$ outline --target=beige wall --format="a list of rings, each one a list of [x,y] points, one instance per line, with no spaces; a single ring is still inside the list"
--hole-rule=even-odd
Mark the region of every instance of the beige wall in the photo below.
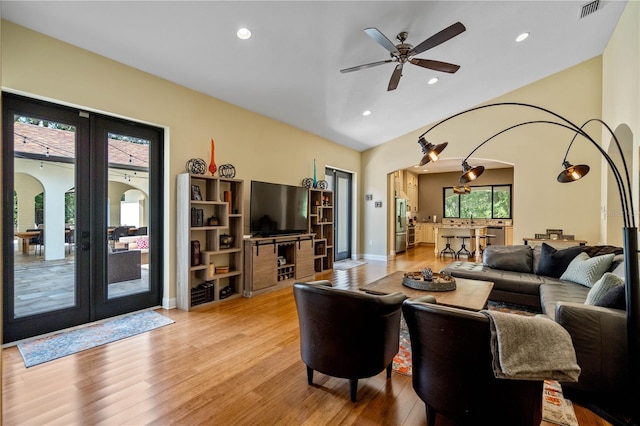
[[[596,150],[583,140],[575,144],[568,159],[575,163],[588,163],[592,168],[591,174],[579,182],[562,185],[556,182],[556,176],[561,170],[561,162],[572,135],[569,131],[553,125],[533,125],[513,130],[491,141],[476,152],[469,162],[477,165],[484,159],[493,159],[514,165],[514,186],[516,190],[514,197],[514,242],[554,223],[559,228],[573,229],[576,236],[580,235],[591,243],[599,243],[600,193],[600,158]],[[600,117],[601,105],[601,58],[597,57],[495,99],[494,102],[524,102],[542,106],[560,114],[579,124],[593,117]],[[443,158],[463,159],[479,143],[493,134],[515,123],[535,119],[549,119],[553,117],[520,107],[501,107],[463,115],[431,132],[429,140],[435,143],[449,141],[447,149],[441,154]],[[417,143],[417,137],[429,127],[425,127],[363,153],[363,193],[374,193],[374,200],[387,190],[387,173],[413,166],[420,160],[422,154]],[[372,257],[378,257],[387,252],[389,242],[385,240],[388,228],[385,209],[374,209],[367,203],[363,209],[364,239],[375,242],[364,247]]]
[[[330,164],[335,167],[360,173],[360,153],[303,131],[202,94],[8,22],[2,21],[2,86],[7,90],[161,126],[166,129],[167,152],[166,165],[166,235],[165,297],[175,298],[175,183],[177,174],[185,172],[185,164],[189,158],[199,157],[209,161],[211,137],[216,141],[216,164],[230,163],[235,166],[238,178],[246,181],[245,206],[248,215],[249,185],[251,179],[298,185],[302,179],[313,175],[313,158],[317,161],[319,178],[323,177],[325,165]]]
[[[628,145],[630,154],[626,159],[631,169],[632,193],[635,198],[634,210],[637,220],[638,204],[640,197],[639,171],[640,133],[640,2],[629,1],[624,11],[603,55],[603,87],[602,118],[614,131],[623,145]],[[601,219],[604,237],[608,241],[617,245],[622,245],[621,221],[614,215],[603,215]],[[620,205],[615,190],[603,180],[602,184],[603,192],[601,202],[603,212],[619,211]],[[608,144],[611,138],[603,128],[603,140]],[[609,152],[613,151],[611,146]]]
[[[426,220],[432,218],[435,214],[437,217],[437,222],[441,222],[444,210],[443,201],[443,187],[451,187],[458,184],[459,178],[462,172],[451,172],[449,173],[430,173],[419,175],[419,210],[417,214],[418,221]],[[473,186],[494,185],[506,185],[513,184],[513,168],[502,168],[500,169],[489,169],[485,171],[481,177],[470,185],[473,190]],[[516,190],[514,187],[513,191],[515,194]]]

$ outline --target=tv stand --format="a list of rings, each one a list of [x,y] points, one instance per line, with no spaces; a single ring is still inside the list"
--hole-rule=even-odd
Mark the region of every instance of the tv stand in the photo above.
[[[314,234],[295,234],[293,235],[278,235],[266,237],[252,237],[244,240],[244,269],[245,277],[244,296],[248,297],[290,286],[295,282],[314,280],[315,275],[314,266],[314,247],[315,243]]]

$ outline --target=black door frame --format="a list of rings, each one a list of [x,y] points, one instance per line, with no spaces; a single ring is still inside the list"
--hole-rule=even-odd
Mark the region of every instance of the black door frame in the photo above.
[[[353,203],[353,174],[345,171],[329,167],[327,167],[324,174],[332,176],[334,198],[334,260],[341,260],[351,258],[353,253]],[[346,234],[348,235],[347,252],[338,252],[338,234],[340,227],[346,227]],[[339,178],[347,179],[348,183],[348,193],[345,198],[347,205],[342,207],[341,196],[337,183]],[[347,224],[342,223],[339,219],[340,215],[337,213],[344,208],[347,215]]]
[[[163,281],[163,211],[164,207],[163,181],[164,133],[162,129],[40,100],[4,92],[2,96],[3,124],[3,186],[2,190],[3,204],[3,343],[10,342],[138,310],[161,305]],[[14,131],[13,118],[16,114],[65,123],[76,126],[76,159],[88,159],[88,161],[75,161],[75,189],[77,199],[85,200],[85,204],[76,203],[76,216],[75,305],[68,308],[17,318],[14,311],[14,266],[13,229],[14,165]],[[110,299],[106,298],[106,213],[104,206],[107,188],[107,143],[95,143],[100,122],[105,127],[133,136],[139,135],[148,139],[151,131],[159,142],[149,149],[149,232],[153,232],[149,239],[150,265],[149,275],[150,291],[131,296]]]

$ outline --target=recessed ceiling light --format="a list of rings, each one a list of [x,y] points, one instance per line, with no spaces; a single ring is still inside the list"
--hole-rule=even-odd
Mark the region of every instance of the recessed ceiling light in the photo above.
[[[531,33],[525,32],[517,36],[516,41],[517,42],[521,42],[528,38],[530,34]]]
[[[432,85],[438,82],[440,78],[434,77],[432,78],[428,81],[429,86],[430,85]]]
[[[372,112],[369,110],[365,110],[362,114],[363,116],[367,116],[371,115]]]
[[[243,28],[238,29],[237,33],[237,37],[243,40],[249,39],[250,38],[252,34],[250,29],[246,28],[243,27]]]

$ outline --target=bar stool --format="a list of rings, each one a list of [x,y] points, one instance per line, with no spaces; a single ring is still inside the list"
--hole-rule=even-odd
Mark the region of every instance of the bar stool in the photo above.
[[[486,246],[489,247],[487,246],[491,245],[491,238],[495,238],[497,236],[494,234],[487,234],[485,235],[486,241]]]
[[[446,254],[451,254],[453,258],[456,258],[456,253],[452,248],[450,244],[450,240],[455,237],[451,235],[442,235],[442,239],[446,239],[446,245],[444,249],[440,251],[440,257],[446,256]]]
[[[459,259],[461,255],[465,255],[468,259],[471,255],[471,252],[466,248],[465,241],[466,239],[471,238],[468,236],[458,236],[457,238],[463,239],[462,240],[461,249],[457,251],[456,256]]]

